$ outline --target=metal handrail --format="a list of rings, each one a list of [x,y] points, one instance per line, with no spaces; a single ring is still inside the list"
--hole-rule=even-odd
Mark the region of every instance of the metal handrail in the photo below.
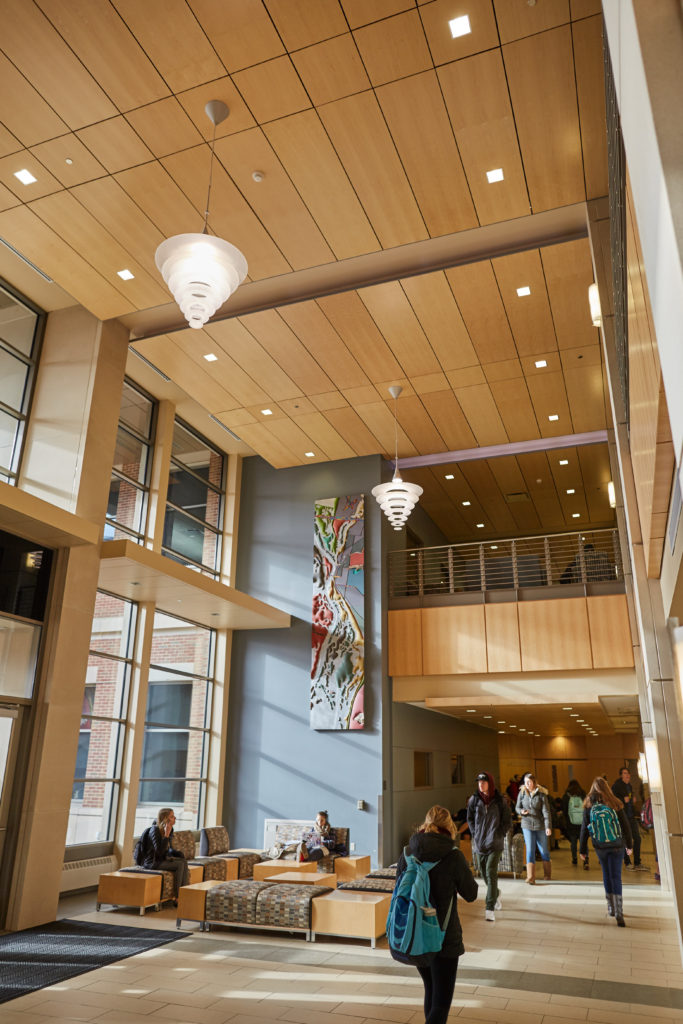
[[[517,590],[529,587],[547,587],[562,584],[586,584],[623,581],[623,567],[617,529],[596,530],[515,538],[496,539],[480,543],[446,545],[389,552],[389,590],[391,598],[499,590]]]

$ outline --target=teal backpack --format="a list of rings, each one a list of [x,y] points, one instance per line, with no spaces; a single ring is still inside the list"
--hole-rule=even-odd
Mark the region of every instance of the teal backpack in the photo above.
[[[603,803],[595,803],[590,810],[590,818],[588,830],[594,841],[602,846],[619,845],[622,841],[622,834],[617,812]]]
[[[387,937],[392,957],[400,962],[417,966],[427,966],[442,948],[454,901],[450,901],[443,928],[439,925],[437,913],[430,901],[430,886],[429,871],[440,862],[422,862],[404,848],[406,867],[399,879],[392,895],[386,929]]]

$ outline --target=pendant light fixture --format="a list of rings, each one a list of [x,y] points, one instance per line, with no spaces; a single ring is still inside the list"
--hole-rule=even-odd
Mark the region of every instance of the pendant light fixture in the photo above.
[[[390,522],[394,529],[398,531],[402,529],[423,492],[423,488],[416,484],[404,482],[400,475],[398,465],[398,438],[397,399],[403,390],[401,386],[395,385],[388,389],[394,400],[395,442],[395,468],[392,481],[375,486],[372,490],[373,495]]]
[[[155,262],[175,300],[192,328],[200,329],[243,281],[248,269],[245,257],[235,246],[224,240],[208,234],[209,206],[212,182],[216,128],[229,114],[229,108],[221,100],[210,100],[205,107],[205,112],[214,127],[212,140],[208,191],[202,233],[187,233],[174,236],[162,242],[156,250]]]

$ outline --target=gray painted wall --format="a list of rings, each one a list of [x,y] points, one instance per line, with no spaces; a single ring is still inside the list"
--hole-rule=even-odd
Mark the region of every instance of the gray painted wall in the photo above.
[[[393,704],[393,795],[394,817],[393,842],[396,857],[417,824],[421,822],[427,809],[434,804],[441,804],[453,812],[464,806],[468,797],[474,792],[476,774],[482,770],[491,771],[499,788],[498,769],[497,736],[495,732],[444,715],[407,704]],[[428,789],[414,787],[414,762],[413,755],[415,750],[432,752],[433,768],[433,786]],[[451,780],[451,755],[464,754],[465,785],[452,785]]]
[[[247,458],[243,465],[236,581],[237,588],[289,612],[294,620],[289,630],[246,631],[234,633],[231,671],[226,796],[223,819],[230,832],[232,846],[261,846],[265,817],[312,818],[319,809],[328,809],[332,823],[349,827],[356,852],[370,853],[377,863],[379,810],[382,791],[382,719],[389,709],[385,696],[387,684],[381,648],[383,609],[381,558],[382,514],[369,491],[381,478],[381,458],[377,456],[277,470],[258,457]],[[315,732],[309,726],[313,528],[313,503],[316,498],[365,493],[365,653],[366,659],[365,730],[350,732]],[[356,809],[358,798],[366,801],[366,811]]]

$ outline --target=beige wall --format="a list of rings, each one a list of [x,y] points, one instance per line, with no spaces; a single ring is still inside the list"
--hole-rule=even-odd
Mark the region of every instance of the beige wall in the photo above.
[[[573,775],[586,790],[597,775],[606,775],[611,784],[618,776],[619,770],[627,760],[637,758],[642,742],[637,734],[624,734],[602,735],[596,738],[590,736],[525,738],[506,735],[499,737],[499,760],[502,789],[506,787],[511,776],[533,770],[536,774],[539,782],[555,796],[561,796],[569,780],[569,766],[572,765]],[[558,786],[554,790],[552,784],[552,765],[557,769]]]

